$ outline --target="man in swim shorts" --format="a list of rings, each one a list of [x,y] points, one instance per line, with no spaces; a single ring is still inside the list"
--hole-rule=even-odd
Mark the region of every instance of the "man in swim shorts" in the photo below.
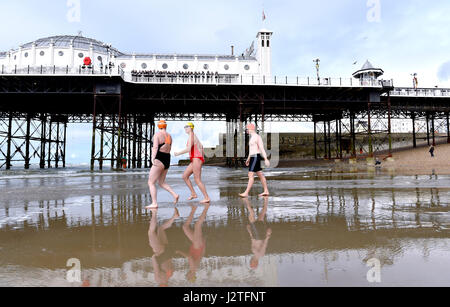
[[[247,125],[247,130],[250,135],[249,148],[249,155],[246,162],[246,165],[249,166],[249,171],[248,175],[249,179],[247,188],[245,192],[239,195],[243,198],[247,198],[252,187],[254,183],[254,177],[255,173],[259,177],[265,191],[258,196],[269,196],[269,192],[266,179],[262,171],[261,162],[263,157],[266,167],[270,166],[261,136],[256,133],[256,125],[252,124]]]

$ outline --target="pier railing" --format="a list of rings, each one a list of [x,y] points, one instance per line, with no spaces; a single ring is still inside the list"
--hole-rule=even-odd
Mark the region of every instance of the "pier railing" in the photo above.
[[[96,75],[119,76],[127,82],[154,84],[219,84],[242,85],[277,85],[300,86],[348,87],[393,87],[393,80],[360,80],[352,78],[317,78],[294,76],[296,77],[282,76],[240,75],[236,74],[212,74],[208,75],[194,74],[183,74],[177,75],[173,73],[169,73],[157,75],[137,74],[133,74],[129,72],[124,72],[120,66],[111,68],[107,67],[101,68],[90,66],[81,65],[74,67],[52,65],[54,66],[8,66],[2,65],[0,69],[0,75]]]
[[[419,97],[450,97],[450,89],[434,88],[416,88],[418,89],[412,88],[395,88],[394,90],[390,92],[391,97],[392,96],[398,96]]]
[[[393,87],[393,80],[359,80],[351,78],[321,78],[321,79],[305,77],[271,76],[249,75],[212,75],[208,76],[200,75],[191,75],[187,76],[183,75],[177,76],[170,75],[148,76],[125,74],[125,81],[137,83],[146,83],[150,84],[154,83],[183,84],[224,84],[247,85],[279,85],[302,86],[353,87]]]
[[[66,66],[43,66],[45,65],[37,66],[8,66],[2,65],[0,71],[0,75],[109,75],[120,76],[125,79],[125,74],[121,67],[113,68],[115,67],[109,68],[110,67],[98,68],[91,66],[81,65],[72,67]]]

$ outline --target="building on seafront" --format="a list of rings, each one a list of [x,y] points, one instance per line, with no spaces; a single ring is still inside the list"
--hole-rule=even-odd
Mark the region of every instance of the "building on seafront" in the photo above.
[[[125,76],[148,76],[150,72],[157,72],[161,74],[173,73],[182,74],[210,74],[228,76],[264,76],[270,79],[271,73],[271,40],[273,32],[262,28],[257,34],[256,39],[246,51],[235,55],[233,48],[231,54],[212,55],[198,54],[182,54],[124,53],[109,45],[95,39],[84,37],[80,34],[76,36],[66,35],[48,37],[24,44],[15,49],[5,52],[0,52],[0,65],[3,73],[40,73],[44,70],[55,73],[64,73],[68,74],[86,72],[113,72],[122,71]]]

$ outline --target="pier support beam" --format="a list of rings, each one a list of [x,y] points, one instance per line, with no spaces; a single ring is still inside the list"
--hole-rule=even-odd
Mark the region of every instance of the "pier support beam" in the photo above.
[[[350,112],[350,123],[351,141],[351,156],[352,158],[356,158],[356,140],[355,121],[355,114],[354,112]]]
[[[41,139],[40,152],[40,168],[43,169],[45,168],[46,152],[46,127],[47,117],[45,114],[41,114],[40,118],[41,122],[41,134],[40,141]]]
[[[413,111],[411,114],[413,135],[413,148],[417,148],[417,144],[416,131],[416,115]]]
[[[314,123],[314,156],[316,160],[318,159],[317,150],[317,124],[315,120]]]
[[[389,146],[388,153],[388,157],[392,157],[392,143],[391,128],[392,130],[391,123],[391,99],[389,91],[388,93],[388,140]]]
[[[446,116],[446,122],[447,138],[447,143],[450,144],[450,127],[449,114],[447,111]]]
[[[373,143],[372,136],[371,117],[371,104],[370,99],[369,97],[368,106],[368,113],[367,111],[368,117],[368,124],[367,129],[368,137],[369,153],[368,153],[370,158],[374,157],[373,156]]]
[[[32,116],[29,114],[27,114],[26,123],[26,127],[25,146],[25,163],[24,167],[25,169],[29,169],[30,167],[30,146],[31,120]]]
[[[91,152],[91,157],[90,170],[93,171],[94,171],[95,162],[96,144],[96,124],[97,126],[96,113],[97,97],[98,96],[94,95],[93,108],[93,116],[92,133]]]
[[[7,142],[6,164],[6,169],[9,170],[11,169],[11,155],[12,137],[12,122],[13,116],[12,112],[9,112],[8,123]]]
[[[432,145],[435,146],[436,146],[435,133],[435,116],[434,113],[431,117],[431,126],[432,132],[431,130],[432,134]]]

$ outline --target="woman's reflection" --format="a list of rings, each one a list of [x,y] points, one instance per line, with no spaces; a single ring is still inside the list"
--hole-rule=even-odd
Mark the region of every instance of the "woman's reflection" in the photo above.
[[[193,283],[196,279],[196,273],[199,267],[201,260],[205,253],[206,244],[206,240],[203,235],[202,230],[202,226],[206,218],[208,210],[210,205],[206,204],[203,211],[198,220],[194,225],[194,229],[191,229],[190,225],[192,222],[195,213],[197,209],[197,206],[192,206],[190,214],[183,226],[183,230],[187,238],[190,240],[191,244],[188,253],[181,251],[176,252],[188,259],[189,266],[189,270],[186,276],[187,280]]]
[[[268,197],[264,197],[264,205],[262,210],[256,218],[256,216],[249,199],[243,199],[249,212],[248,218],[250,223],[246,226],[251,239],[251,248],[253,255],[250,261],[250,265],[251,269],[255,269],[258,267],[259,261],[265,254],[269,240],[273,231],[268,227],[265,218],[266,214],[268,205]]]
[[[149,243],[155,253],[152,258],[152,262],[156,281],[160,287],[168,287],[168,282],[174,271],[173,266],[172,259],[175,255],[176,251],[169,242],[165,231],[171,227],[173,223],[180,216],[178,211],[175,207],[173,216],[158,227],[157,216],[157,209],[151,210],[151,215],[150,226],[148,231]]]

